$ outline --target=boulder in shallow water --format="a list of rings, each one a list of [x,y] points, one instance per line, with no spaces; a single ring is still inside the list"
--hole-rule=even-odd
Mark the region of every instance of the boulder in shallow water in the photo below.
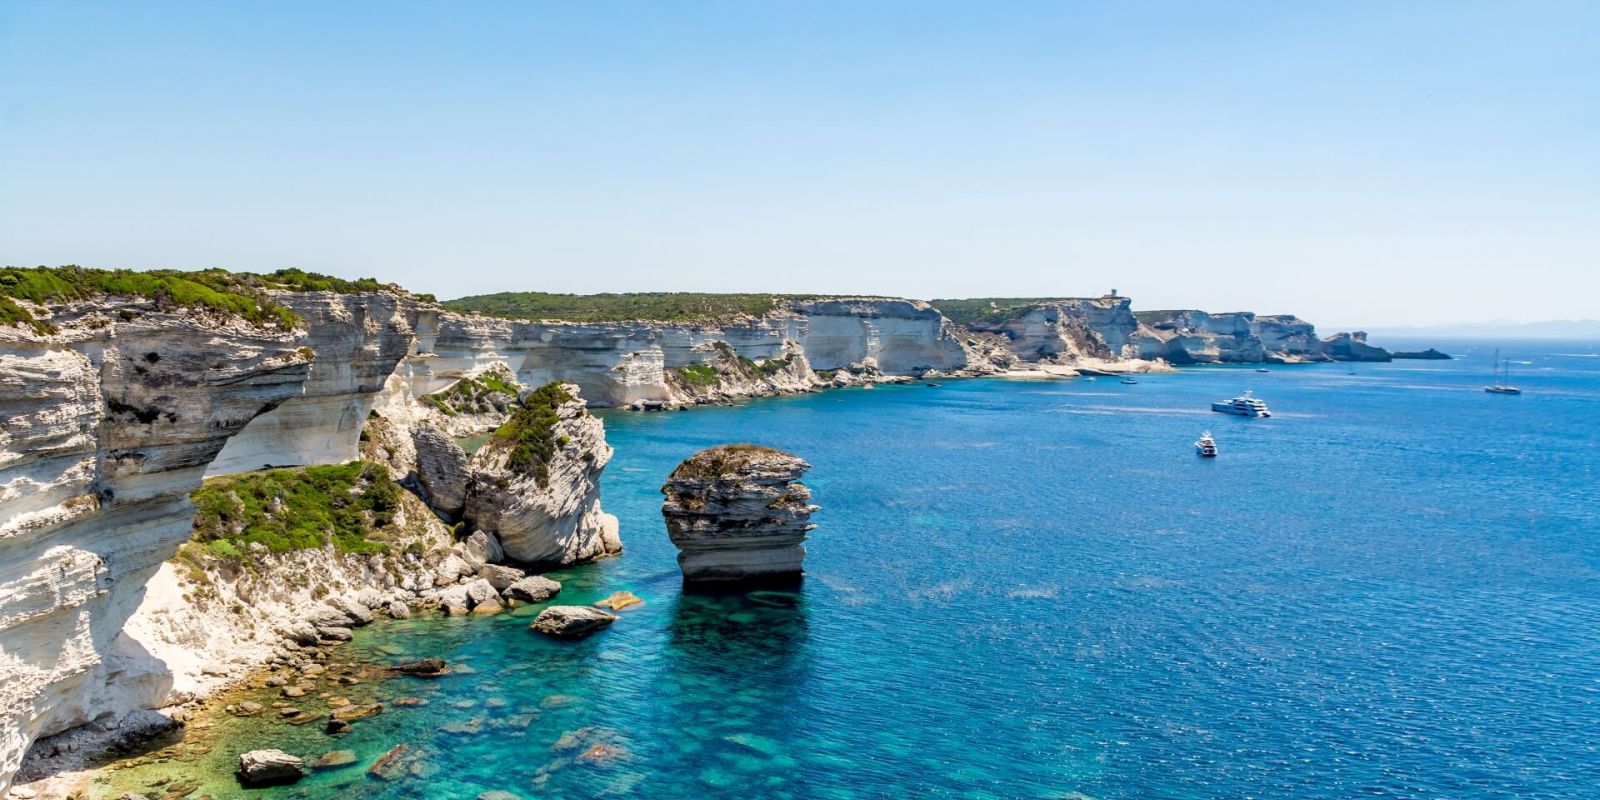
[[[527,576],[513,583],[506,588],[505,595],[509,598],[530,603],[538,603],[547,601],[561,591],[562,585],[558,582],[542,576]]]
[[[487,581],[495,590],[503,593],[513,584],[526,577],[526,573],[514,567],[496,564],[486,564],[478,570],[478,577]]]
[[[334,708],[330,715],[333,721],[351,722],[369,718],[377,715],[382,712],[383,708],[382,704],[350,705]]]
[[[572,639],[582,638],[608,626],[619,617],[593,607],[581,606],[552,606],[543,610],[531,625],[531,630],[557,638]]]
[[[799,576],[805,554],[803,543],[814,526],[808,518],[818,508],[810,503],[811,491],[797,480],[811,465],[793,454],[768,447],[741,444],[716,446],[699,452],[677,465],[661,491],[666,497],[661,509],[672,541],[680,550],[678,561],[686,582],[741,582]]]
[[[253,787],[279,785],[297,782],[304,776],[304,760],[277,749],[248,751],[239,756],[237,775],[243,785]]]

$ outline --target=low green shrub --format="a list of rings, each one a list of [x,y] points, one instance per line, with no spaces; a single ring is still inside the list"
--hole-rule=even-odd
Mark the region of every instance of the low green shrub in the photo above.
[[[400,489],[381,465],[359,461],[348,464],[278,469],[210,479],[190,495],[196,507],[192,540],[204,544],[210,556],[235,560],[245,559],[251,544],[259,543],[274,553],[332,545],[338,553],[367,553],[387,551],[387,545],[376,539],[393,529],[400,502]]]
[[[558,411],[559,406],[574,399],[557,381],[531,391],[507,422],[495,431],[493,439],[501,446],[509,446],[511,450],[508,460],[508,468],[515,474],[534,477],[539,486],[544,487],[548,480],[548,463],[554,454],[557,446],[554,428],[560,421]]]

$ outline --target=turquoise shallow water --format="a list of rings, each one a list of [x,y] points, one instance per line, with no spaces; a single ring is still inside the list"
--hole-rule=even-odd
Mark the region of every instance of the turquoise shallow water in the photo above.
[[[1487,349],[1460,361],[1245,369],[1201,368],[1125,386],[1114,380],[1033,382],[985,380],[841,391],[681,413],[605,415],[616,457],[605,474],[603,505],[622,518],[625,557],[569,572],[561,602],[587,602],[624,588],[648,601],[602,634],[576,645],[546,641],[526,630],[527,616],[383,624],[362,632],[356,648],[381,659],[380,646],[467,663],[477,672],[432,682],[404,678],[373,690],[430,697],[427,708],[388,710],[336,744],[316,730],[276,726],[272,740],[306,755],[352,746],[367,760],[402,741],[426,756],[417,778],[384,785],[355,768],[253,796],[471,797],[490,789],[531,797],[748,798],[752,797],[1151,798],[1593,798],[1600,795],[1600,505],[1593,493],[1600,462],[1600,363],[1591,346],[1554,345],[1514,366],[1524,397],[1486,396]],[[791,449],[808,459],[819,512],[803,586],[794,594],[685,595],[660,518],[658,486],[672,466],[702,445],[746,440]],[[1273,420],[1245,420],[1208,412],[1208,404],[1250,387],[1275,408]],[[1206,428],[1218,437],[1223,456],[1202,462],[1190,444]],[[219,747],[209,758],[226,763],[237,748]],[[603,743],[599,764],[576,756]],[[447,727],[482,720],[478,733]]]

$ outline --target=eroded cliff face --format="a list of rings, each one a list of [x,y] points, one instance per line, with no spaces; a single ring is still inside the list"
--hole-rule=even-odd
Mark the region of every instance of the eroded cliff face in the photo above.
[[[1257,315],[1250,312],[1210,313],[1194,310],[1161,312],[1143,312],[1139,315],[1144,324],[1136,336],[1142,357],[1160,358],[1174,364],[1219,363],[1292,363],[1310,361],[1327,361],[1328,357],[1312,325],[1291,315]]]
[[[1013,318],[997,322],[973,322],[967,326],[975,332],[997,334],[1006,338],[1010,350],[1018,359],[1027,362],[1067,363],[1083,359],[1113,360],[1139,357],[1139,350],[1131,341],[1141,326],[1131,310],[1129,298],[1121,297],[1063,299],[1042,302]]]
[[[337,463],[356,458],[356,441],[377,396],[401,360],[414,350],[419,338],[431,334],[438,312],[409,296],[383,293],[341,294],[330,292],[305,293],[276,293],[275,301],[299,314],[306,326],[302,345],[313,358],[302,392],[255,419],[230,441],[208,468],[207,475],[229,474],[277,466]]]
[[[502,363],[525,387],[559,381],[575,384],[592,406],[666,408],[799,391],[833,385],[833,377],[818,377],[813,372],[846,370],[890,378],[966,369],[969,360],[958,330],[929,305],[916,301],[870,298],[794,302],[769,315],[717,324],[636,322],[574,323],[518,321],[449,313],[439,314],[435,333],[419,339],[418,351],[400,367],[401,378],[415,395],[439,391],[460,378]],[[710,368],[703,381],[684,380],[684,368]],[[730,368],[728,359],[754,362],[756,370]]]
[[[15,327],[0,327],[0,500],[0,672],[0,786],[5,787],[33,739],[94,721],[110,722],[132,710],[152,704],[168,690],[170,676],[123,628],[143,597],[146,582],[189,536],[193,509],[188,496],[227,441],[256,417],[298,394],[309,373],[309,358],[299,350],[303,334],[190,312],[165,313],[139,304],[78,303],[51,309],[59,333],[43,337]]]
[[[602,511],[598,479],[613,453],[605,441],[603,423],[588,412],[575,384],[561,386],[566,398],[554,410],[556,420],[549,430],[551,454],[542,460],[538,471],[518,467],[513,457],[516,443],[496,435],[470,459],[471,483],[466,502],[466,517],[474,528],[495,536],[509,559],[523,564],[553,567],[576,564],[621,553],[617,518]]]
[[[662,512],[671,541],[681,550],[677,559],[686,582],[739,582],[793,577],[803,573],[804,542],[814,526],[809,517],[819,508],[811,504],[811,490],[798,480],[811,465],[791,453],[753,445],[722,445],[699,451],[678,465],[660,490],[665,496]]]

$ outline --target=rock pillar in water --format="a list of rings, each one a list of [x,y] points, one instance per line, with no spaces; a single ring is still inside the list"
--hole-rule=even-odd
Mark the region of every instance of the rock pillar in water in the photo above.
[[[803,543],[814,526],[808,518],[818,508],[810,504],[811,491],[797,480],[811,465],[793,454],[767,447],[740,444],[711,447],[686,459],[672,472],[662,490],[666,497],[662,510],[671,540],[680,550],[678,561],[686,582],[741,582],[799,576],[802,572]]]

